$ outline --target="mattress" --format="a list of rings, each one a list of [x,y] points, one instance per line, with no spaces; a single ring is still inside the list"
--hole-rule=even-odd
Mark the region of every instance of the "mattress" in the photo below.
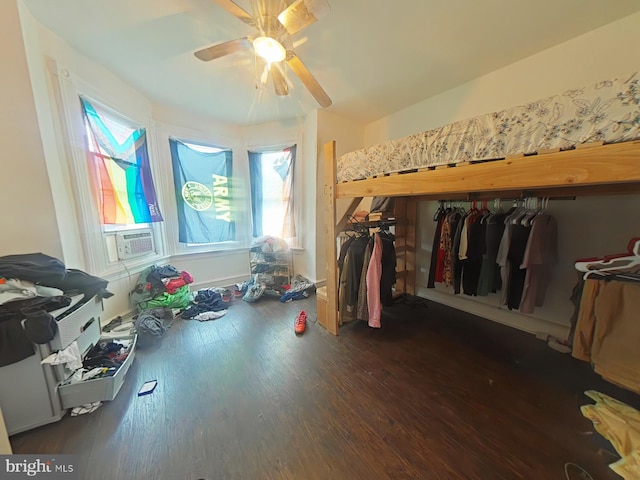
[[[636,72],[624,78],[605,80],[590,86],[571,89],[556,95],[526,104],[452,123],[439,128],[423,132],[343,155],[337,160],[337,181],[342,182],[402,171],[473,161],[500,159],[511,155],[532,154],[544,149],[570,149],[579,144],[601,141],[605,143],[614,143],[640,139],[640,75]]]

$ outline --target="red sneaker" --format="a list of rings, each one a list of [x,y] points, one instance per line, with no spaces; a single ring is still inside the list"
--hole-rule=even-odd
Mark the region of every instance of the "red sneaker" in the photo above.
[[[307,316],[306,311],[302,310],[298,315],[295,322],[295,333],[300,334],[304,333],[306,326],[306,322]]]

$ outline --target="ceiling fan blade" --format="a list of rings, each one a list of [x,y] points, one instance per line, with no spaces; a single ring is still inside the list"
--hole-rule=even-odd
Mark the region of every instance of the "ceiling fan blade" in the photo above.
[[[256,25],[254,18],[246,11],[234,2],[230,0],[214,0],[214,2],[226,10],[230,13],[238,18],[246,24],[255,27]]]
[[[281,69],[281,64],[271,64],[271,73],[273,81],[275,92],[278,96],[287,96],[289,92],[288,85],[285,77]]]
[[[327,0],[296,0],[278,15],[278,19],[288,32],[290,36],[312,24],[324,16],[329,12],[330,8]]]
[[[203,61],[210,61],[236,52],[250,49],[251,43],[248,38],[240,38],[205,48],[195,52],[194,55],[199,59]]]
[[[330,98],[317,81],[298,57],[291,51],[287,51],[287,63],[312,95],[323,108],[329,107],[332,103]]]

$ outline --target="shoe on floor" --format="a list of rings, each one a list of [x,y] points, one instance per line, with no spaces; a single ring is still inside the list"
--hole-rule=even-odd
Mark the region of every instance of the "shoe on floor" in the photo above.
[[[305,330],[306,326],[306,322],[307,316],[306,311],[302,310],[298,315],[296,319],[294,329],[295,327],[295,333],[300,334],[302,334]]]

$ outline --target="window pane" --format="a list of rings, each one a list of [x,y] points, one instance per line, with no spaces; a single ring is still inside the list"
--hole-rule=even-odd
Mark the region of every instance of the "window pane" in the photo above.
[[[262,175],[263,207],[262,224],[263,234],[283,238],[283,229],[288,198],[284,198],[284,188],[285,184],[282,175],[282,170],[283,163],[288,161],[290,157],[290,152],[262,153]]]

